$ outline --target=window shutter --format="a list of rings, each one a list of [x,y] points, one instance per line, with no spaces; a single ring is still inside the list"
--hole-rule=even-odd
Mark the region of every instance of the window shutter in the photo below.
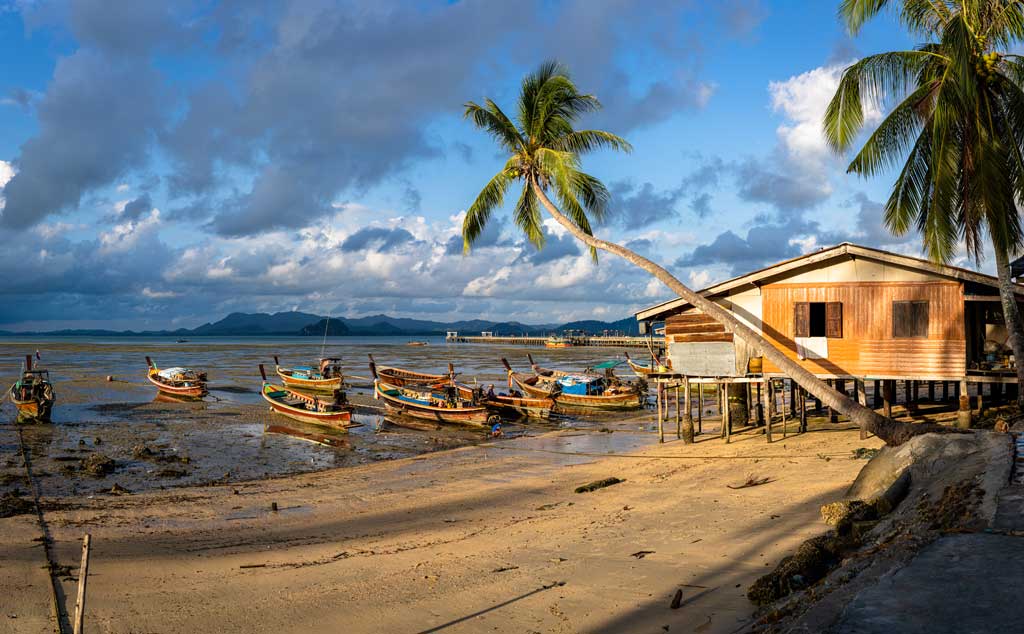
[[[843,323],[842,302],[828,302],[826,305],[826,337],[833,338],[842,338],[843,334]]]
[[[799,302],[794,304],[794,337],[810,337],[810,304],[806,302]]]

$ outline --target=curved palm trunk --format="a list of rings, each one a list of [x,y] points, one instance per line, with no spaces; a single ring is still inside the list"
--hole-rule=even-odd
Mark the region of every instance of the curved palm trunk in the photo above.
[[[1015,286],[1012,280],[1008,253],[1005,249],[998,247],[998,241],[993,237],[999,289],[1005,324],[1009,335],[1009,342],[1014,355],[1018,382],[1017,393],[1017,406],[1024,406],[1024,328],[1022,328],[1021,318],[1016,299]]]
[[[589,246],[615,254],[650,273],[682,298],[723,325],[737,336],[761,350],[762,355],[825,405],[845,415],[852,421],[880,438],[889,445],[899,445],[916,435],[924,433],[950,430],[940,426],[902,423],[886,418],[867,408],[827,385],[798,363],[785,355],[755,331],[717,304],[688,288],[661,266],[622,246],[596,238],[583,232],[557,209],[536,181],[531,180],[530,184],[538,198],[554,219],[578,239]]]

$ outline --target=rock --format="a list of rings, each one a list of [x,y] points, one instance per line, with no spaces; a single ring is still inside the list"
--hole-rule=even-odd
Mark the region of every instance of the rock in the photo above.
[[[105,477],[115,470],[116,464],[114,460],[104,454],[98,453],[94,453],[81,461],[80,468],[85,474],[95,477]]]
[[[110,493],[116,495],[126,494],[130,494],[131,491],[123,487],[117,483],[115,483],[110,490]]]
[[[800,545],[794,554],[783,559],[774,571],[759,578],[748,588],[747,598],[757,605],[766,605],[792,593],[803,589],[823,578],[840,560],[849,543],[832,535],[825,535],[812,538]]]
[[[132,450],[133,456],[137,459],[147,459],[151,458],[157,454],[150,448],[144,444],[139,444],[134,446]]]

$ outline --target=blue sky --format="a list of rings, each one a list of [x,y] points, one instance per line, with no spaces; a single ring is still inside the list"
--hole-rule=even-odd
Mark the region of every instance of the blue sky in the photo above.
[[[523,75],[549,57],[567,63],[581,89],[599,96],[606,108],[584,123],[622,134],[634,145],[634,153],[590,155],[584,165],[613,191],[613,214],[597,234],[628,244],[668,266],[681,280],[697,287],[844,239],[919,255],[916,237],[895,238],[885,233],[879,217],[890,177],[868,182],[844,175],[844,160],[824,150],[819,119],[844,65],[864,54],[913,46],[891,16],[882,16],[851,41],[835,18],[837,2],[730,0],[716,2],[599,0],[499,2],[363,2],[209,0],[157,3],[88,0],[0,2],[0,174],[2,265],[0,329],[192,327],[231,312],[298,310],[351,316],[384,313],[433,319],[486,318],[548,323],[582,318],[619,319],[668,295],[646,275],[607,255],[596,265],[554,226],[540,254],[498,216],[469,257],[458,249],[461,215],[502,161],[491,142],[461,119],[461,103],[486,97],[511,105]]]

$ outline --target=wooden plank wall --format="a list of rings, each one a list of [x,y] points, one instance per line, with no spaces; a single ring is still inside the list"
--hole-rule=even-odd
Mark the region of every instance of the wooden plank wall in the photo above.
[[[726,331],[725,327],[706,315],[696,310],[691,310],[685,313],[668,317],[665,322],[665,335],[668,343],[728,342],[733,342],[733,333]]]
[[[801,361],[807,369],[818,374],[939,377],[962,376],[966,373],[966,349],[962,285],[957,282],[853,282],[767,285],[762,288],[763,332],[792,359],[797,359],[794,331],[794,304],[798,302],[843,302],[843,338],[828,338],[828,359]],[[929,300],[929,325],[927,338],[893,339],[892,301]],[[777,372],[778,368],[765,361],[765,371]]]

